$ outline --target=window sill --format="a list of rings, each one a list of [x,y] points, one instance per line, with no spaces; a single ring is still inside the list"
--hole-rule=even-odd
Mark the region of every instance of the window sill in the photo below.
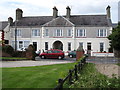
[[[108,38],[106,37],[95,37],[98,38]]]
[[[88,38],[86,37],[74,37],[77,38]]]
[[[65,38],[63,36],[59,37],[61,36],[57,36],[52,38]]]

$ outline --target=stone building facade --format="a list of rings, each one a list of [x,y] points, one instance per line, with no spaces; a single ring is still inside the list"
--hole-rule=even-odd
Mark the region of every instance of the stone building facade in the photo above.
[[[90,54],[93,55],[93,52],[101,52],[106,51],[107,53],[110,46],[109,45],[109,41],[107,38],[108,34],[109,36],[112,30],[112,25],[110,11],[110,7],[109,5],[106,9],[106,14],[104,15],[71,15],[71,10],[68,5],[66,8],[66,15],[60,16],[58,16],[58,10],[55,6],[53,9],[53,15],[51,16],[37,16],[27,17],[23,17],[23,12],[20,8],[16,9],[16,19],[13,23],[13,19],[10,17],[8,20],[10,26],[10,30],[9,41],[11,46],[15,47],[15,29],[17,29],[17,50],[21,50],[23,48],[27,48],[29,44],[33,44],[35,46],[36,50],[47,50],[52,48],[56,49],[60,49],[66,52],[68,51],[75,50],[80,46],[82,46],[85,52]]]

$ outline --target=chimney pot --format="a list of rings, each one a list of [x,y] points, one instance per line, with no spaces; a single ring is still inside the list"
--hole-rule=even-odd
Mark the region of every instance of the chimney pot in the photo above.
[[[57,18],[58,14],[58,11],[56,7],[54,5],[53,12],[53,18]]]
[[[68,18],[69,20],[70,16],[71,10],[69,6],[67,6],[66,9],[67,10],[66,13],[66,18]]]
[[[23,13],[22,9],[17,8],[16,11],[16,20],[19,20],[23,17]]]
[[[111,7],[108,5],[107,9],[106,7],[107,17],[109,19],[111,19],[111,15],[110,10]]]
[[[13,18],[11,17],[8,18],[8,22],[11,26],[13,23]]]

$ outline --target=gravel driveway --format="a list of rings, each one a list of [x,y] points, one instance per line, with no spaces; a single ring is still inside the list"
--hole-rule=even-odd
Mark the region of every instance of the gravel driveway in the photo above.
[[[0,67],[22,67],[35,66],[40,66],[45,65],[58,64],[67,63],[71,63],[75,61],[71,61],[57,60],[52,60],[48,61],[47,59],[47,61],[43,60],[41,61],[0,61]]]
[[[101,73],[111,78],[114,76],[117,78],[120,76],[119,69],[120,71],[120,66],[113,64],[96,64],[96,69]]]

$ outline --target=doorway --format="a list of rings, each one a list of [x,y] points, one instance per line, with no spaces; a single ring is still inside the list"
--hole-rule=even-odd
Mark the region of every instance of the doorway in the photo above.
[[[33,42],[33,45],[35,49],[36,52],[37,50],[37,42]]]
[[[53,44],[53,49],[56,49],[63,50],[63,43],[60,41],[55,41]]]
[[[91,42],[88,42],[87,45],[87,52],[88,56],[91,56]]]

